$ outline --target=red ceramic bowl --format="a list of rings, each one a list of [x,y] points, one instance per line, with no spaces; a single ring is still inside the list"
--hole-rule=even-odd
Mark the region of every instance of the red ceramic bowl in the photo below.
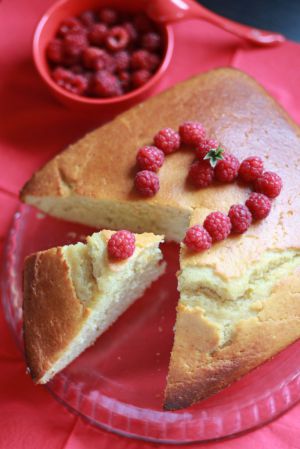
[[[167,25],[159,25],[164,39],[164,51],[162,61],[158,69],[146,84],[122,96],[106,99],[101,99],[91,98],[75,95],[66,91],[57,85],[51,78],[45,52],[46,47],[48,43],[54,36],[61,21],[67,17],[77,15],[86,10],[91,9],[97,10],[103,7],[109,6],[121,11],[136,12],[144,11],[146,3],[138,0],[61,0],[53,5],[43,16],[39,22],[35,31],[33,42],[33,56],[36,67],[41,77],[52,92],[60,101],[69,107],[86,112],[109,112],[107,113],[119,112],[146,98],[157,85],[167,69],[170,62],[173,51],[174,41],[174,35],[171,27]]]

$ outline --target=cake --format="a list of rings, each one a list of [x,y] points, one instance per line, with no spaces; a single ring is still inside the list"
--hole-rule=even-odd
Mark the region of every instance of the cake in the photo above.
[[[145,199],[132,189],[136,152],[141,145],[150,144],[157,131],[163,127],[176,128],[186,120],[199,121],[206,127],[208,134],[241,159],[253,155],[259,155],[266,161],[269,169],[280,173],[284,186],[281,196],[277,198],[267,219],[252,225],[247,233],[218,243],[206,252],[194,254],[181,245],[178,281],[180,294],[175,329],[175,336],[168,375],[164,407],[171,410],[186,407],[219,391],[299,338],[300,334],[300,245],[299,224],[300,208],[299,169],[300,133],[298,127],[276,102],[256,81],[238,70],[226,68],[211,71],[179,84],[120,115],[111,122],[92,132],[57,156],[34,175],[22,190],[21,197],[23,201],[57,217],[98,227],[102,226],[114,229],[126,228],[134,232],[151,232],[165,235],[168,240],[182,241],[187,228],[196,223],[201,223],[207,214],[216,210],[226,213],[232,204],[244,203],[250,191],[249,187],[235,183],[214,185],[198,190],[190,187],[186,180],[186,175],[194,157],[192,151],[185,148],[168,156],[159,173],[160,190],[154,197]]]
[[[108,257],[107,244],[114,231],[103,230],[88,237],[86,243],[56,247],[30,255],[25,261],[24,274],[24,299],[23,310],[25,355],[31,375],[36,383],[45,383],[71,362],[88,347],[137,299],[141,297],[146,288],[164,272],[165,265],[162,261],[162,254],[159,248],[162,237],[147,233],[136,235],[135,250],[132,256],[123,261],[113,261]]]

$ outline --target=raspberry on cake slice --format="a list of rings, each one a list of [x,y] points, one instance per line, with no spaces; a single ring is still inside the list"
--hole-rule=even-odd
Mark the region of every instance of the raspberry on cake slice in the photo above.
[[[222,156],[222,160],[218,161],[218,162],[215,169],[215,177],[218,181],[227,183],[231,182],[237,178],[238,174],[239,167],[240,165],[238,160],[233,154],[225,153]]]
[[[277,197],[280,193],[282,189],[282,180],[280,176],[276,173],[269,171],[265,171],[261,176],[257,178],[254,184],[254,190],[257,192],[262,193],[269,197],[269,198],[273,198]]]
[[[180,137],[178,133],[172,129],[170,128],[165,128],[161,130],[154,136],[154,142],[157,147],[162,150],[165,154],[169,154],[179,149],[180,145]]]
[[[221,212],[216,211],[209,214],[206,218],[203,225],[206,230],[209,234],[214,242],[221,241],[227,238],[230,233],[232,225],[231,226],[230,218]]]
[[[252,193],[251,193],[245,204],[250,211],[253,219],[256,220],[260,220],[265,218],[269,215],[271,208],[271,202],[269,198],[265,195],[260,193],[256,193],[254,192]]]
[[[205,129],[201,123],[197,122],[193,122],[189,121],[190,122],[184,122],[181,126],[180,124],[179,131],[180,137],[182,142],[187,145],[196,146],[200,144],[205,138],[206,137],[206,133]]]
[[[157,174],[149,170],[142,170],[137,173],[135,177],[134,183],[136,191],[142,196],[147,197],[151,197],[155,195],[158,191],[160,186],[159,181]]]
[[[207,187],[213,182],[214,176],[214,171],[209,162],[205,160],[201,160],[194,162],[191,166],[188,175],[188,179],[191,184],[198,188],[202,188]]]
[[[164,161],[164,152],[154,146],[144,146],[139,149],[137,155],[137,164],[141,170],[148,170],[156,172],[163,165]]]
[[[196,145],[195,149],[196,155],[200,160],[204,159],[210,151],[219,149],[218,148],[218,142],[214,139],[205,139],[201,141],[200,141],[198,145]]]
[[[24,306],[23,304],[25,354],[30,373],[36,383],[46,383],[88,347],[136,300],[141,297],[150,284],[163,274],[165,267],[159,247],[162,237],[150,233],[136,234],[123,230],[117,232],[104,230],[88,237],[85,243],[53,248],[30,255],[25,259],[24,274]]]
[[[251,156],[242,161],[242,162],[240,166],[238,174],[241,179],[246,182],[250,182],[254,181],[259,177],[262,175],[264,167],[263,162],[261,158],[257,156]]]
[[[252,220],[252,218],[251,214],[249,210],[246,206],[239,204],[231,206],[228,214],[231,224],[231,231],[232,233],[241,234],[247,231],[247,230],[251,224]]]
[[[187,230],[185,237],[183,241],[187,248],[193,251],[200,252],[206,250],[210,248],[212,244],[212,239],[210,235],[205,228],[199,225],[194,225]]]

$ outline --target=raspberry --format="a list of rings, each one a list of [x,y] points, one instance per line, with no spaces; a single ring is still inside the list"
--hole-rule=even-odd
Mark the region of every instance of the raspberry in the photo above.
[[[67,34],[66,34],[63,41],[63,47],[65,55],[74,58],[73,61],[74,62],[78,60],[83,50],[88,47],[88,41],[86,36],[85,33],[77,32],[71,32]]]
[[[62,40],[58,39],[53,39],[47,44],[46,54],[49,61],[58,64],[62,63],[63,59],[63,51]]]
[[[99,46],[103,44],[107,35],[108,31],[108,29],[106,25],[101,23],[97,23],[93,25],[92,25],[88,34],[88,38],[90,43],[93,45],[97,45]]]
[[[135,250],[135,235],[127,230],[122,230],[113,234],[110,238],[107,245],[107,249],[109,258],[117,260],[123,260],[128,258],[132,256]]]
[[[104,68],[105,64],[103,60],[103,55],[104,51],[96,47],[89,47],[85,49],[84,50],[82,56],[83,64],[87,69],[91,69],[100,70]]]
[[[111,73],[115,72],[116,68],[116,63],[114,57],[110,55],[111,54],[105,52],[105,50],[103,50],[106,54],[107,55],[103,56],[105,61],[105,70]]]
[[[118,20],[118,16],[117,12],[114,9],[110,8],[104,8],[99,11],[99,20],[108,25],[112,25],[116,23]]]
[[[261,176],[255,181],[254,186],[254,190],[256,191],[264,194],[270,198],[274,198],[278,196],[280,193],[283,185],[282,180],[279,175],[273,172],[264,172],[262,176]]]
[[[200,252],[204,250],[209,249],[212,245],[212,239],[211,237],[205,228],[199,225],[194,225],[187,230],[185,237],[183,241],[186,246],[190,249],[194,251]]]
[[[122,94],[121,86],[119,80],[112,74],[105,70],[101,70],[103,71],[96,72],[91,82],[92,86],[92,90],[94,94],[98,97],[102,97],[106,98],[111,97],[118,96]]]
[[[93,96],[92,85],[92,83],[93,73],[89,72],[83,72],[85,73],[81,75],[86,79],[87,84],[87,88],[85,94],[85,95],[89,97]]]
[[[132,13],[131,13],[127,11],[119,11],[119,22],[121,23],[125,22],[132,21],[133,18]]]
[[[151,70],[153,66],[153,63],[151,55],[147,50],[138,50],[134,52],[133,52],[131,56],[131,65],[133,69],[140,69]]]
[[[213,139],[205,139],[197,145],[195,149],[196,155],[200,160],[204,158],[210,150],[217,149],[218,147],[219,146],[217,141]]]
[[[85,75],[86,73],[84,67],[80,66],[82,65],[76,64],[78,65],[74,65],[69,68],[69,70],[75,74],[80,74]]]
[[[144,146],[138,150],[137,159],[137,163],[140,169],[144,170],[148,170],[156,172],[163,165],[164,159],[164,152],[154,146]]]
[[[182,142],[187,145],[199,145],[199,144],[205,137],[206,132],[202,124],[198,122],[186,122],[179,126],[179,132],[181,139]]]
[[[232,227],[232,233],[236,233],[240,234],[245,232],[249,227],[250,226],[252,221],[252,217],[250,212],[248,208],[246,206],[239,204],[230,207],[230,209],[228,215],[230,219]]]
[[[114,54],[114,58],[116,66],[116,70],[121,70],[119,71],[125,70],[129,68],[130,61],[130,57],[128,52],[124,50],[123,51],[119,51]]]
[[[129,36],[130,42],[132,42],[136,41],[138,37],[138,33],[136,29],[132,23],[131,22],[127,22],[122,25],[126,30]]]
[[[118,26],[111,28],[111,29],[108,33],[105,40],[106,46],[109,50],[114,51],[122,50],[127,47],[127,46],[129,42],[129,35],[125,28],[120,26]]]
[[[247,206],[251,213],[253,218],[257,220],[266,218],[269,214],[271,209],[271,202],[268,197],[263,194],[259,193],[251,193],[245,204]]]
[[[133,22],[135,27],[139,32],[144,33],[151,31],[153,27],[152,22],[145,14],[141,13],[135,16]]]
[[[249,157],[242,161],[242,162],[239,169],[239,176],[242,180],[247,182],[254,181],[263,174],[263,162],[261,158],[256,156],[252,156],[254,157]]]
[[[136,190],[143,196],[147,197],[151,197],[155,195],[158,191],[160,186],[159,183],[159,178],[154,172],[146,170],[142,170],[144,171],[141,171],[136,174],[134,182]]]
[[[106,51],[96,47],[87,47],[83,52],[83,53],[82,57],[84,66],[89,69],[98,70],[108,69],[113,62],[111,57]]]
[[[148,62],[150,71],[153,71],[158,67],[161,61],[157,54],[153,54],[155,53],[150,53],[149,58],[149,62]]]
[[[79,18],[81,22],[84,26],[89,27],[94,24],[96,20],[94,12],[90,10],[88,10],[84,12],[79,16]]]
[[[70,32],[82,32],[84,28],[83,27],[83,26],[77,18],[73,17],[69,17],[62,21],[58,30],[57,34],[61,37],[63,37]]]
[[[74,76],[72,72],[62,67],[56,67],[52,72],[52,77],[55,81],[59,81],[59,80],[64,78],[65,77],[70,76],[70,77]]]
[[[126,91],[129,89],[130,85],[131,78],[129,72],[123,70],[118,73],[118,77],[121,85],[124,91]]]
[[[148,32],[142,36],[142,47],[146,49],[151,51],[156,50],[160,47],[161,43],[161,39],[159,34],[154,32]]]
[[[193,185],[199,188],[205,187],[209,186],[212,182],[214,177],[214,171],[213,169],[210,165],[208,161],[197,161],[192,164],[190,169],[189,171],[188,178]]]
[[[236,178],[238,174],[239,166],[240,165],[238,160],[234,155],[227,153],[223,153],[223,159],[218,162],[215,169],[215,176],[218,181],[223,182],[231,182]]]
[[[220,241],[226,239],[230,233],[231,229],[231,223],[229,217],[224,214],[220,212],[213,212],[208,215],[205,220],[203,225],[212,238],[213,241]]]
[[[154,142],[157,147],[162,150],[165,154],[169,154],[179,149],[180,145],[180,138],[179,134],[172,129],[170,128],[164,128],[157,133],[154,138]]]
[[[150,79],[151,75],[151,73],[147,70],[137,70],[132,73],[132,78],[131,78],[133,86],[135,87],[139,87],[143,85]]]
[[[53,78],[57,84],[57,85],[74,94],[81,95],[85,92],[88,86],[88,81],[84,76],[75,74],[70,71],[60,67],[57,67],[52,73]]]

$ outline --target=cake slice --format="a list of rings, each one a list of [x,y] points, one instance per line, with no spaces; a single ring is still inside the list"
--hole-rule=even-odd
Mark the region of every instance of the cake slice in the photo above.
[[[26,359],[32,378],[38,383],[46,383],[88,347],[137,299],[141,297],[146,288],[164,272],[164,265],[159,247],[162,237],[147,233],[136,236],[136,246],[133,255],[124,261],[110,261],[107,251],[107,243],[113,231],[104,230],[86,238],[88,242],[54,248],[27,256],[24,269],[24,338]]]
[[[245,203],[251,188],[237,183],[225,184],[213,184],[206,188],[194,189],[186,181],[187,174],[196,153],[186,147],[168,156],[159,172],[160,190],[153,198],[142,198],[133,188],[137,148],[153,143],[153,135],[166,126],[176,130],[184,121],[200,121],[206,129],[208,136],[217,140],[222,147],[234,153],[240,160],[253,155],[261,156],[268,170],[278,172],[283,180],[282,193],[273,203],[270,215],[264,221],[253,224],[245,234],[229,238],[216,244],[205,253],[194,255],[182,248],[180,259],[179,288],[181,293],[166,391],[165,408],[174,409],[185,407],[220,390],[300,337],[300,237],[299,228],[300,206],[300,129],[271,96],[252,78],[238,70],[224,68],[205,73],[179,84],[120,115],[114,120],[89,134],[57,156],[35,173],[20,193],[23,201],[55,216],[95,226],[119,229],[125,228],[135,232],[147,231],[165,235],[167,239],[181,242],[188,227],[196,223],[201,224],[205,216],[214,211],[227,212],[232,204]]]
[[[180,254],[181,268],[178,274],[178,285],[180,293],[175,329],[175,338],[171,355],[164,407],[169,410],[175,410],[187,407],[218,392],[293,342],[300,336],[300,250],[295,248],[283,249],[276,248],[275,242],[269,242],[270,248],[262,253],[254,243],[258,230],[249,228],[243,238],[245,242],[242,249],[238,238],[231,239],[236,243],[235,253],[239,253],[239,259],[233,252],[232,243],[215,245],[205,253],[192,253],[182,244]],[[192,224],[199,222],[204,211],[194,213]],[[258,227],[268,232],[268,223],[260,223]]]

